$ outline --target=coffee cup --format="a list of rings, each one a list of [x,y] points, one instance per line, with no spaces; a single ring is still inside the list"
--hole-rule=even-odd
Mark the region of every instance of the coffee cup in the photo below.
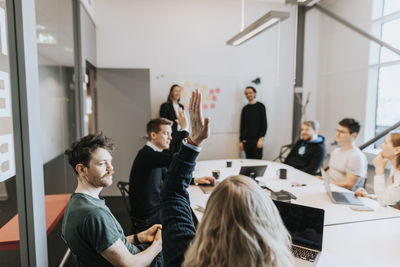
[[[278,177],[281,179],[287,179],[287,169],[285,169],[281,168],[283,169],[278,169],[277,172]]]
[[[231,166],[232,168],[232,161],[226,161],[226,167],[230,168]]]
[[[218,170],[213,170],[212,172],[212,176],[216,179],[218,179],[220,176],[220,171]]]

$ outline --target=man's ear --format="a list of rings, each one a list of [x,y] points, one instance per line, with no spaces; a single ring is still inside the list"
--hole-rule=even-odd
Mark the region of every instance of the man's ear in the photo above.
[[[150,141],[154,140],[156,137],[156,132],[151,132],[150,135]]]
[[[358,134],[359,133],[353,132],[351,135],[352,138],[355,139],[356,139],[356,138]]]
[[[86,176],[85,166],[81,163],[80,163],[76,165],[75,168],[75,169],[79,176],[84,177]]]

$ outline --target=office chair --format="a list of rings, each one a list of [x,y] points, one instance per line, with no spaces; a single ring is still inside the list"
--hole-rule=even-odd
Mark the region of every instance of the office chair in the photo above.
[[[136,233],[136,229],[134,225],[133,220],[130,203],[129,200],[130,191],[129,188],[129,182],[118,181],[117,186],[121,193],[125,206],[127,212],[131,220],[132,228],[131,226],[132,233]]]
[[[118,181],[117,186],[120,191],[123,198],[123,200],[125,204],[126,209],[130,217],[131,215],[131,209],[130,204],[128,199],[129,197],[129,182]]]
[[[293,144],[287,144],[282,146],[281,145],[279,155],[274,159],[273,160],[273,161],[277,161],[279,158],[279,162],[284,162],[286,158],[290,151],[290,149],[295,145]]]

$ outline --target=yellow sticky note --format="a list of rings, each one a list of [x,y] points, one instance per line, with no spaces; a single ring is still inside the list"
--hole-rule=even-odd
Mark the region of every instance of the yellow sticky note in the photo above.
[[[206,98],[207,101],[211,100],[211,95],[207,95]]]
[[[185,84],[185,87],[190,87],[191,85],[189,81],[188,80]]]

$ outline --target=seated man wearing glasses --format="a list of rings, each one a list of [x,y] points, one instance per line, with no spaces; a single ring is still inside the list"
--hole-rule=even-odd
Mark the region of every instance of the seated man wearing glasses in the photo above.
[[[340,146],[332,151],[329,163],[329,171],[327,172],[332,183],[353,191],[362,186],[367,175],[367,158],[355,144],[355,140],[360,130],[360,124],[355,119],[349,118],[345,118],[340,121],[337,129],[336,140]]]
[[[326,156],[326,151],[324,142],[325,138],[318,134],[319,128],[319,123],[315,120],[311,120],[307,121],[304,121],[301,128],[301,139],[296,142],[296,143],[285,160],[284,163],[289,165],[304,172],[308,173],[312,175],[316,175],[324,160]]]

